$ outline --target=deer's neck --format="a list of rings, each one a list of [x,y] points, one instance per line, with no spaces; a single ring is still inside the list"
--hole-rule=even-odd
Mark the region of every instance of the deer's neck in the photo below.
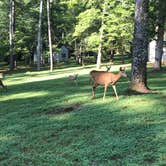
[[[113,84],[117,84],[115,83],[123,76],[119,73],[115,75],[113,79]]]

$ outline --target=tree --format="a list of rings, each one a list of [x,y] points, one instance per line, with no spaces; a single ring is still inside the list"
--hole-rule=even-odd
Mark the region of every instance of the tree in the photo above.
[[[132,65],[131,82],[130,89],[136,91],[143,93],[148,93],[149,91],[147,85],[147,68],[146,68],[148,56],[148,5],[149,1],[147,0],[136,0],[135,3],[135,16],[134,35],[133,47],[132,58]]]
[[[2,0],[4,1],[0,1],[0,19],[1,17],[0,22],[0,60],[1,60],[5,61],[4,60],[8,61],[6,57],[7,57],[8,54],[9,56],[9,36],[8,38],[9,30],[9,2],[6,0]]]
[[[104,48],[109,54],[113,50],[118,54],[122,55],[122,61],[124,61],[124,57],[123,55],[130,53],[132,40],[133,40],[133,35],[132,35],[134,27],[133,29],[134,21],[133,22],[134,9],[134,2],[130,0],[128,1],[120,0],[118,1],[112,1],[106,2],[110,5],[107,5],[107,14],[105,17],[105,27],[104,31],[105,33],[103,38]]]
[[[130,46],[133,38],[132,34],[133,30],[133,22],[134,4],[132,0],[126,1],[120,1],[122,0],[115,1],[105,0],[103,1],[99,0],[97,1],[93,0],[89,0],[78,15],[74,34],[73,32],[73,36],[76,38],[79,44],[80,38],[82,39],[86,39],[87,43],[86,48],[87,50],[97,52],[97,50],[99,54],[98,63],[101,58],[100,57],[100,53],[103,55],[107,55],[107,57],[111,50],[115,50],[121,54],[124,53],[124,54],[130,52]]]
[[[49,45],[50,60],[50,71],[53,71],[53,59],[52,46],[51,33],[50,18],[50,0],[47,0],[47,15],[48,27],[48,31]]]
[[[98,70],[101,66],[101,63],[102,49],[103,36],[104,24],[104,18],[106,11],[106,4],[105,0],[104,0],[103,5],[102,13],[101,24],[99,35],[99,44],[98,49],[97,62],[96,67]]]
[[[38,31],[37,46],[36,55],[37,53],[37,70],[40,70],[41,60],[41,46],[42,42],[41,44],[42,37],[41,39],[42,32],[41,34],[42,30],[41,32],[42,20],[42,16],[43,4],[43,0],[40,0],[40,9],[39,16]]]
[[[13,49],[14,45],[13,41],[14,31],[14,19],[15,11],[14,13],[15,9],[15,4],[14,0],[10,0],[10,9],[9,16],[10,20],[9,27],[9,40],[10,54],[10,69],[11,71],[14,70],[14,53]]]
[[[164,28],[166,16],[165,11],[166,5],[166,1],[164,0],[157,0],[156,3],[157,8],[156,15],[156,41],[155,54],[155,58],[154,69],[157,70],[161,70],[161,65],[163,50],[163,42],[164,32]]]

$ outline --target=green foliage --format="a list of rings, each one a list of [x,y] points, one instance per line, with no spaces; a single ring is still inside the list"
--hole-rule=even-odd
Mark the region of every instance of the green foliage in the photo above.
[[[86,46],[87,50],[97,51],[97,50],[99,43],[99,34],[97,33],[92,33],[91,35],[86,37],[85,40],[86,42]]]
[[[75,37],[83,37],[88,35],[89,34],[88,31],[91,27],[93,27],[95,22],[98,18],[99,10],[94,9],[96,8],[90,8],[92,9],[87,9],[87,10],[81,13],[80,14],[78,17],[79,22],[78,25],[76,25],[74,34],[72,35]]]
[[[108,52],[112,49],[116,50],[116,51],[121,53],[119,54],[125,54],[125,52],[130,52],[131,42],[132,42],[133,28],[133,23],[134,3],[131,1],[126,2],[124,1],[123,3],[114,1],[109,1],[105,0],[106,7],[104,16],[103,17],[103,24],[104,22],[103,29],[104,30],[103,37],[103,50],[108,51]],[[74,37],[83,38],[87,38],[89,39],[88,46],[89,49],[97,49],[98,46],[96,45],[99,40],[99,30],[101,27],[101,18],[103,5],[104,3],[100,1],[91,1],[85,6],[88,8],[84,10],[84,11],[80,13],[77,20],[78,22],[75,29],[74,36]],[[94,44],[93,42],[96,40]]]
[[[4,0],[2,3],[0,0],[0,19],[1,17],[0,22],[0,60],[3,60],[5,57],[5,52],[7,52],[8,48],[8,26],[7,28],[8,22],[8,13],[6,12],[7,8],[6,3],[7,5],[7,1]]]
[[[116,1],[112,0],[84,0],[86,1],[78,0],[53,0],[50,5],[51,13],[51,22],[52,42],[54,46],[54,51],[60,47],[62,43],[68,43],[74,49],[74,41],[78,41],[77,42],[78,47],[84,43],[85,50],[93,51],[97,50],[99,43],[99,32],[102,26],[103,30],[102,51],[107,54],[111,50],[115,50],[116,53],[123,54],[130,52],[133,35],[134,2],[135,1],[129,0],[130,1],[125,0],[121,1],[121,0]],[[23,60],[27,57],[33,57],[36,49],[37,41],[37,32],[39,12],[39,1],[35,0],[25,0],[21,1],[17,0],[15,2],[15,24],[14,47],[14,53],[19,59]],[[9,18],[8,16],[9,12],[9,1],[5,0],[3,1],[1,0],[0,3],[0,53],[1,59],[8,57],[9,53],[9,40],[8,42]],[[47,26],[46,5],[46,1],[44,1],[43,15],[42,20],[42,45],[43,55],[47,57],[48,56],[44,54],[48,51],[48,37]],[[150,39],[154,37],[154,31],[155,5],[155,1],[153,0],[150,3],[149,12],[150,20],[149,25]],[[103,16],[103,25],[101,25],[102,19],[102,15],[104,4],[106,4],[106,10]]]

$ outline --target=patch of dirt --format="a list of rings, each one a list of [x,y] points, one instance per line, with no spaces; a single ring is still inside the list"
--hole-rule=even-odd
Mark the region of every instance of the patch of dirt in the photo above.
[[[122,158],[121,157],[120,155],[114,155],[110,157],[110,159],[116,161]]]
[[[155,163],[155,159],[153,158],[148,158],[143,161],[148,162],[146,163],[151,164]]]
[[[55,108],[51,109],[49,112],[45,113],[49,115],[57,114],[61,114],[70,112],[75,111],[82,106],[81,105],[80,103],[76,103],[70,106],[65,107]]]
[[[123,109],[128,109],[128,106],[123,106],[122,109],[125,110]]]

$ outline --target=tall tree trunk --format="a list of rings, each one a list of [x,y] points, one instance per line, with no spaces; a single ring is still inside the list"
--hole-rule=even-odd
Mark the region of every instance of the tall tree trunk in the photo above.
[[[102,44],[103,32],[104,20],[104,16],[106,11],[106,7],[105,0],[104,1],[102,13],[101,28],[100,27],[99,38],[99,44],[98,49],[97,62],[96,67],[98,70],[101,66],[101,62],[102,52]]]
[[[37,52],[36,50],[37,58],[37,70],[41,70],[40,69],[41,65],[40,67],[41,63],[41,43],[42,45],[41,41],[42,39],[41,34],[42,36],[41,32],[42,18],[43,3],[43,0],[40,0],[40,8],[39,17],[38,30],[38,34],[37,43],[38,41],[37,46]]]
[[[156,3],[157,8],[156,17],[156,41],[155,54],[155,58],[154,69],[157,70],[161,70],[161,65],[163,50],[163,43],[164,31],[164,27],[166,15],[165,12],[166,4],[165,0],[158,0],[156,1],[157,5]]]
[[[51,33],[50,18],[50,2],[51,1],[47,0],[47,14],[48,26],[48,30],[49,44],[50,59],[50,71],[53,71],[53,59],[52,46]]]
[[[14,15],[15,11],[14,13],[15,9],[15,4],[14,0],[10,0],[10,8],[9,17],[10,21],[9,26],[9,45],[10,49],[9,47],[10,51],[9,49],[10,53],[10,70],[13,71],[15,66],[14,63],[14,50],[13,52],[14,45],[13,41],[14,29]]]
[[[148,11],[148,7],[149,1],[147,0],[136,0],[135,13],[135,17],[134,36],[133,46],[132,57],[132,65],[131,82],[130,89],[136,91],[143,93],[148,93],[149,91],[147,85],[147,69],[146,64],[147,66],[148,52]]]

